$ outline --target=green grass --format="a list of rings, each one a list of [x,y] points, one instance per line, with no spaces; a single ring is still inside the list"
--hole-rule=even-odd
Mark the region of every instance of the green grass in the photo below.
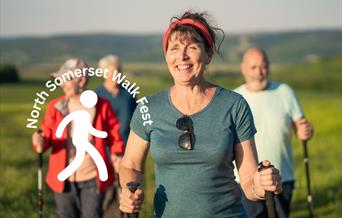
[[[274,77],[278,80],[287,82],[296,87],[300,87],[301,83],[306,81],[305,77],[309,78],[303,89],[296,89],[300,101],[308,118],[313,123],[315,130],[314,138],[309,142],[310,167],[313,195],[316,215],[320,217],[342,217],[342,172],[339,166],[342,161],[342,116],[341,112],[342,104],[342,94],[335,89],[327,88],[325,84],[316,89],[314,84],[326,83],[321,71],[314,72],[306,71],[303,64],[302,69],[302,75],[297,75],[295,80],[292,76],[287,76],[295,67],[281,67],[274,72]],[[44,80],[38,79],[25,80],[21,83],[0,85],[1,100],[0,113],[0,146],[1,185],[0,190],[0,217],[36,217],[37,210],[36,201],[37,186],[36,177],[36,156],[31,149],[31,136],[34,130],[25,128],[27,119],[31,112],[35,93],[44,90]],[[141,66],[132,64],[126,68],[132,74],[128,77],[140,86],[142,96],[151,94],[172,84],[171,78],[167,73],[166,68],[162,66],[155,67],[148,73],[149,64]],[[293,197],[291,217],[296,218],[307,217],[306,198],[306,187],[304,171],[302,145],[294,138],[294,151],[296,166],[296,189]],[[212,72],[207,76],[210,80],[229,88],[234,88],[243,81],[238,72],[238,67],[215,66],[211,68]],[[144,183],[146,198],[141,217],[152,217],[152,212],[154,184],[153,163],[149,156],[147,163]],[[54,205],[51,191],[45,185],[44,192],[44,210],[46,217],[54,217]],[[332,83],[341,83],[341,66],[339,65],[330,77],[336,79]],[[93,88],[100,84],[100,79],[90,81],[89,87]],[[49,96],[49,100],[61,94],[59,90]],[[44,157],[46,170],[48,153]],[[312,69],[316,69],[314,65],[307,65]],[[312,79],[309,75],[314,75]]]
[[[316,93],[314,97],[312,93],[306,93],[298,95],[307,117],[312,123],[315,129],[315,133],[313,139],[308,143],[309,147],[309,159],[313,197],[315,212],[321,217],[340,217],[342,214],[342,189],[339,184],[342,184],[342,172],[339,166],[342,160],[342,138],[341,134],[342,130],[342,116],[340,108],[342,107],[342,96]],[[294,140],[294,152],[296,167],[296,189],[294,193],[292,205],[292,217],[308,217],[306,199],[306,184],[303,157],[303,150],[302,145],[296,140]]]

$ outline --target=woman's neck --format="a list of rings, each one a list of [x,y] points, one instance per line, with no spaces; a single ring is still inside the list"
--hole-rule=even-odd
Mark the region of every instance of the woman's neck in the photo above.
[[[215,91],[215,86],[212,84],[205,81],[201,84],[199,84],[188,86],[179,85],[175,84],[170,90],[170,98],[172,103],[178,110],[184,114],[190,115],[195,113],[201,110],[207,106],[211,100],[214,95]]]
[[[78,110],[82,108],[83,108],[83,107],[80,101],[80,95],[75,95],[73,96],[68,98],[68,108],[69,112],[74,112],[72,111]]]
[[[69,102],[75,104],[76,103],[80,103],[80,94],[76,94],[70,97],[69,98]]]

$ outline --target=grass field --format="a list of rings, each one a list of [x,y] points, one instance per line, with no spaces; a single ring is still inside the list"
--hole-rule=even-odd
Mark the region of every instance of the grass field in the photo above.
[[[310,167],[315,210],[317,217],[342,217],[342,173],[340,165],[342,161],[342,94],[341,90],[342,82],[341,78],[342,73],[341,58],[329,62],[325,62],[321,65],[304,65],[289,67],[280,67],[276,69],[273,75],[277,79],[288,83],[295,88],[306,115],[314,125],[315,131],[314,137],[309,143]],[[23,217],[36,217],[37,208],[36,203],[36,155],[32,152],[30,140],[33,130],[25,128],[27,119],[32,109],[35,93],[44,89],[44,81],[41,76],[33,76],[29,73],[21,83],[0,85],[1,100],[0,115],[0,146],[1,185],[0,190],[0,217],[12,218]],[[149,75],[149,65],[130,64],[125,68],[129,72],[134,72],[129,77],[141,87],[142,95],[148,95],[161,89],[166,88],[171,84],[171,78],[166,72],[165,66],[153,67]],[[296,189],[293,197],[291,217],[296,218],[307,217],[306,198],[306,187],[304,171],[302,160],[302,145],[294,139],[294,150],[296,166]],[[232,89],[242,82],[241,76],[237,74],[238,66],[226,67],[218,66],[212,68],[213,73],[209,73],[208,77],[211,81]],[[149,157],[146,165],[145,182],[146,199],[143,211],[141,213],[141,217],[152,217],[153,188],[154,184],[153,163]],[[44,210],[46,217],[54,217],[54,206],[51,192],[45,185],[44,192],[45,201]],[[92,80],[88,87],[93,88],[100,84],[101,80]],[[321,71],[329,69],[330,77],[329,82]],[[298,74],[290,74],[293,69],[304,69]],[[49,100],[61,93],[59,90],[49,97]],[[48,156],[47,152],[44,156],[46,164]],[[319,66],[321,70],[315,71]],[[231,73],[223,73],[227,70]]]

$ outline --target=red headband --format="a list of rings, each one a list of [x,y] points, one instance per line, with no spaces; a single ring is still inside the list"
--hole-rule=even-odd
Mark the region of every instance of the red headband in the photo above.
[[[187,19],[178,20],[170,24],[169,28],[165,31],[163,41],[163,46],[164,54],[166,54],[166,53],[168,42],[169,35],[172,30],[178,25],[190,24],[198,28],[204,36],[207,42],[212,49],[213,45],[213,40],[208,30],[204,25],[197,21],[192,19],[187,18]]]

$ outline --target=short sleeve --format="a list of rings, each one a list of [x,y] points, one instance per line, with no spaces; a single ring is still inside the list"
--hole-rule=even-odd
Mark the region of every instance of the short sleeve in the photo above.
[[[150,141],[150,134],[148,129],[147,131],[147,126],[144,126],[143,114],[140,111],[141,104],[138,104],[134,111],[130,124],[130,128],[133,132],[146,141]]]
[[[252,113],[248,104],[242,96],[236,106],[235,115],[235,133],[236,133],[235,137],[234,144],[237,144],[241,142],[249,139],[254,136],[256,132],[256,128],[255,127]]]
[[[303,117],[304,115],[304,114],[297,98],[293,90],[288,86],[286,86],[287,93],[288,99],[289,110],[290,116],[293,121],[297,120]]]

